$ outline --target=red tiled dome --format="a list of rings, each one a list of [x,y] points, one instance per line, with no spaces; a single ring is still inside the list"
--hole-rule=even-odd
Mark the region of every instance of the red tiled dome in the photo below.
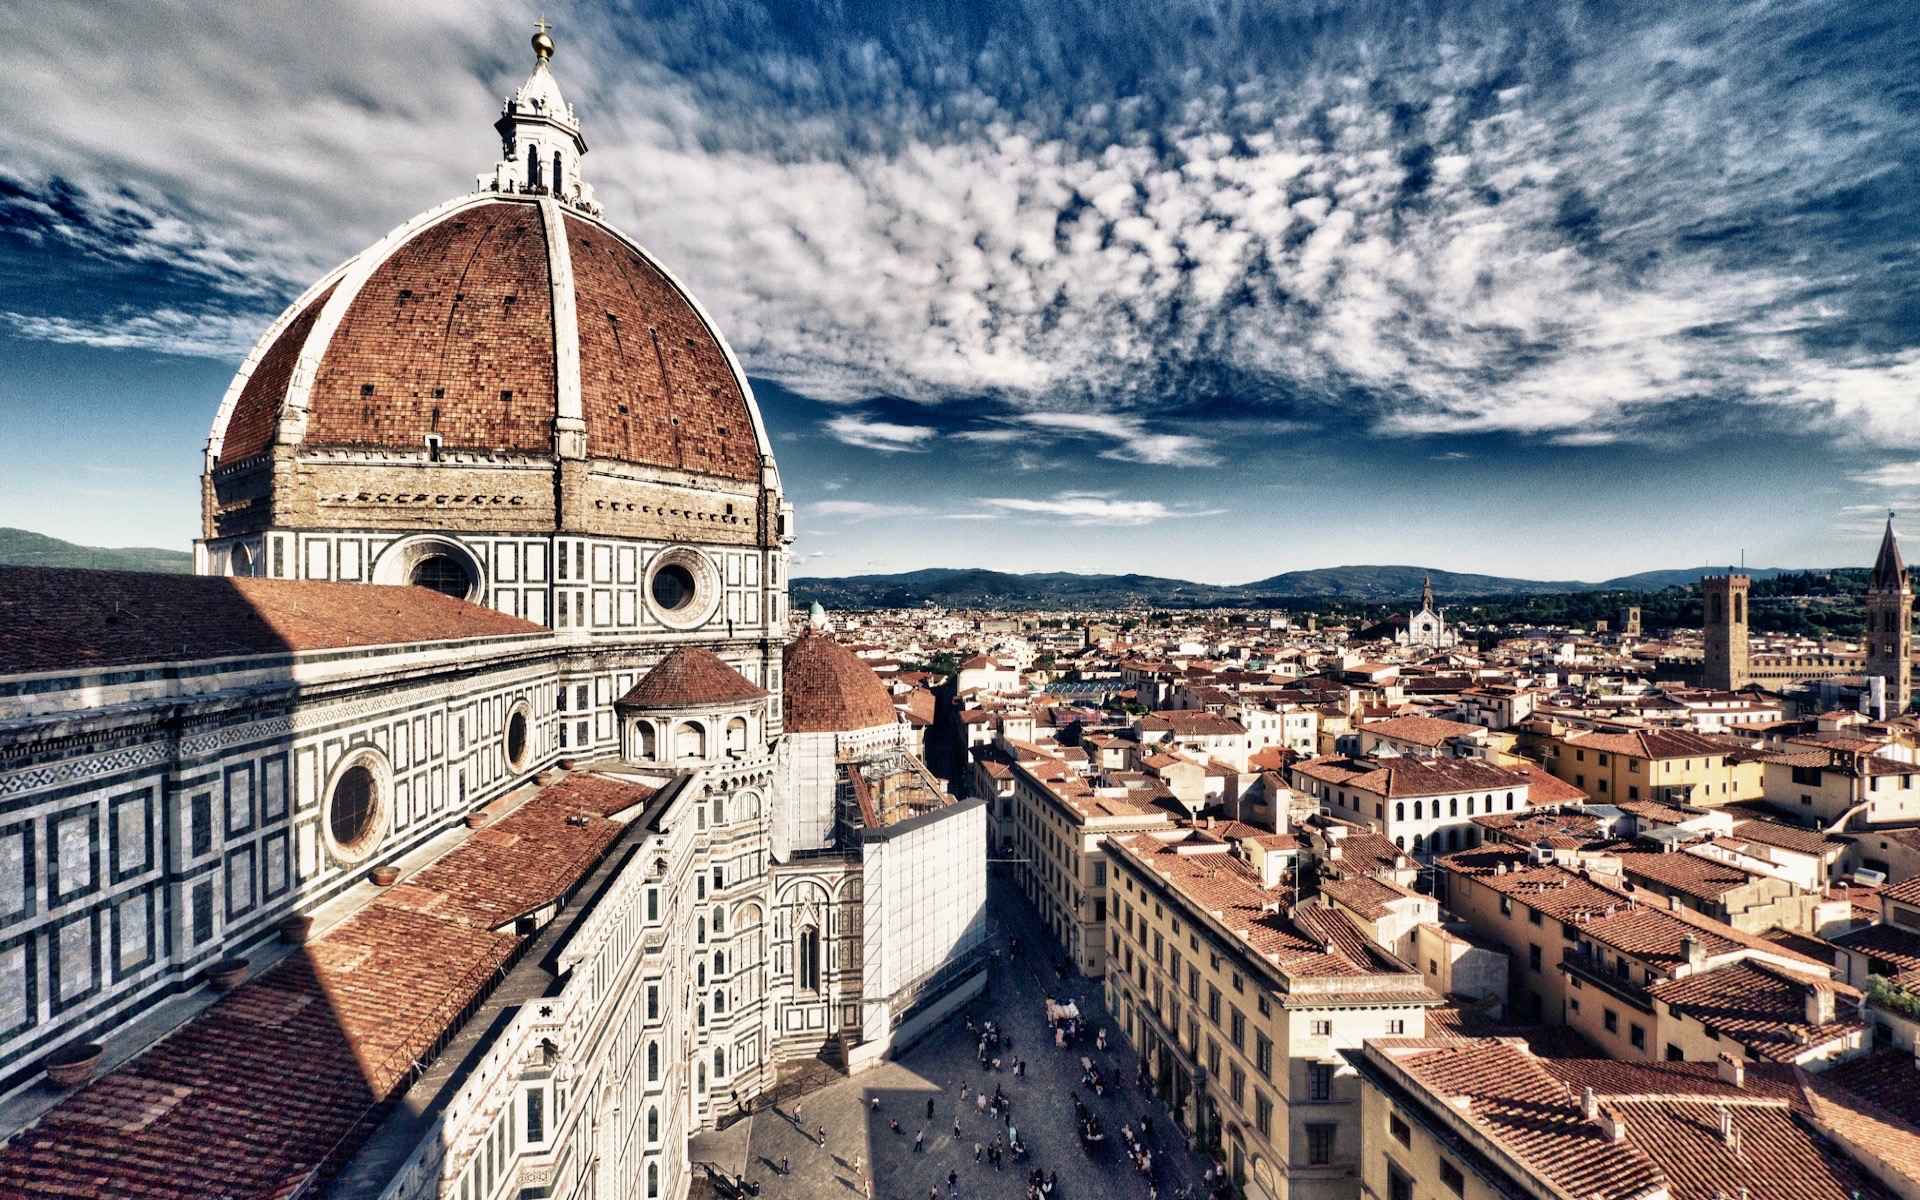
[[[846,732],[896,723],[897,715],[889,693],[874,671],[847,648],[810,628],[784,650],[784,702],[783,729],[791,733]]]
[[[766,697],[769,693],[752,683],[712,652],[702,648],[689,646],[676,649],[668,655],[618,701],[619,705],[648,709],[675,708],[744,702]]]
[[[308,446],[419,450],[431,434],[447,449],[553,455],[556,419],[579,414],[588,458],[667,468],[733,480],[758,480],[763,452],[748,391],[729,351],[688,294],[644,251],[591,214],[533,197],[480,193],[425,214],[334,271],[275,322],[243,367],[214,427],[213,446],[219,466],[254,458],[282,439]]]

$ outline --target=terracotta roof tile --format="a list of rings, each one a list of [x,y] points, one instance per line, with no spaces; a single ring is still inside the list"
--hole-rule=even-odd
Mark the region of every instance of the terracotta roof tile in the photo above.
[[[785,648],[783,686],[784,697],[783,728],[792,733],[843,732],[894,724],[898,719],[889,691],[869,667],[843,645],[809,628]]]
[[[617,701],[620,705],[648,709],[657,709],[746,702],[766,697],[769,693],[751,682],[711,651],[696,645],[674,649]]]
[[[541,626],[420,587],[163,574],[64,568],[0,566],[0,674],[163,662],[548,632]]]

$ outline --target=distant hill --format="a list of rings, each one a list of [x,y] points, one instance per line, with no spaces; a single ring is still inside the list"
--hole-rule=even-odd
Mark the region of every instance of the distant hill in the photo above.
[[[192,565],[192,555],[183,551],[154,548],[105,548],[84,546],[25,530],[0,527],[0,565],[75,567],[170,573],[190,573]]]
[[[1054,573],[1019,574],[979,569],[936,568],[896,574],[793,579],[790,587],[795,604],[820,603],[829,608],[906,608],[928,603],[948,607],[1084,609],[1142,607],[1178,608],[1251,605],[1264,601],[1326,600],[1374,603],[1416,599],[1428,574],[1441,604],[1470,597],[1564,594],[1604,591],[1644,592],[1694,584],[1703,574],[1725,572],[1727,567],[1710,567],[1650,571],[1597,582],[1532,580],[1399,565],[1357,565],[1288,572],[1242,585],[1212,585],[1155,576]],[[1798,572],[1801,568],[1747,568],[1757,580]]]

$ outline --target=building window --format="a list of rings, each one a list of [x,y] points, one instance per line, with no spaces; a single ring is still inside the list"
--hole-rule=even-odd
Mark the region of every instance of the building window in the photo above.
[[[1329,1103],[1332,1099],[1334,1068],[1331,1064],[1317,1063],[1309,1063],[1308,1068],[1308,1098],[1311,1103]]]
[[[1236,1008],[1231,1008],[1230,1013],[1230,1039],[1236,1050],[1244,1051],[1245,1029],[1245,1022],[1243,1014]]]
[[[659,1139],[659,1115],[657,1107],[649,1106],[647,1121],[647,1141],[656,1143]]]
[[[1603,1010],[1603,1024],[1606,1031],[1617,1034],[1618,1028],[1618,1013],[1608,1008]]]
[[[1396,1112],[1389,1112],[1389,1125],[1392,1136],[1404,1146],[1411,1146],[1411,1132],[1409,1123]]]
[[[801,932],[798,946],[800,986],[803,990],[817,991],[819,987],[819,935],[818,930],[810,926]]]
[[[1261,1136],[1270,1140],[1272,1135],[1272,1126],[1273,1104],[1267,1096],[1256,1089],[1255,1096],[1255,1125]]]
[[[1636,1048],[1644,1050],[1647,1042],[1645,1029],[1636,1023],[1630,1023],[1629,1035],[1631,1044]]]
[[[1338,1126],[1332,1123],[1310,1123],[1305,1126],[1308,1144],[1308,1161],[1310,1165],[1328,1165],[1332,1162]]]
[[[545,1141],[544,1089],[532,1088],[526,1094],[525,1104],[526,1124],[526,1142],[531,1145]]]
[[[1405,1023],[1404,1019],[1392,1019],[1387,1022],[1387,1031],[1389,1035],[1404,1035],[1405,1031]]]
[[[1413,1200],[1414,1196],[1412,1179],[1390,1162],[1388,1166],[1388,1200]]]
[[[1255,1061],[1256,1069],[1263,1078],[1271,1078],[1272,1066],[1272,1042],[1264,1034],[1257,1034],[1255,1041]]]
[[[1441,1180],[1449,1190],[1458,1195],[1464,1194],[1464,1176],[1458,1167],[1444,1159],[1440,1159],[1439,1166]]]
[[[1332,1035],[1332,1022],[1329,1018],[1310,1021],[1310,1035],[1317,1037],[1326,1037]]]
[[[1231,1065],[1229,1076],[1229,1092],[1235,1106],[1243,1106],[1245,1101],[1246,1078],[1244,1072],[1236,1062]]]
[[[1502,895],[1499,902],[1499,910],[1502,916],[1510,916],[1512,911],[1512,904],[1510,896]]]
[[[647,1079],[651,1082],[657,1082],[660,1077],[660,1051],[658,1043],[649,1043],[647,1050]]]
[[[1535,973],[1542,973],[1543,967],[1543,959],[1542,948],[1536,944],[1530,944],[1528,957],[1529,969]]]

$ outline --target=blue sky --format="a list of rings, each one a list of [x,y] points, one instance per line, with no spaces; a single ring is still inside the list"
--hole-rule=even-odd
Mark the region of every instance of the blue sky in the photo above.
[[[1153,572],[1223,582],[1342,562],[1400,562],[1562,579],[1737,559],[1770,566],[1868,562],[1881,513],[1920,502],[1920,35],[1900,4],[1102,3],[553,5],[560,82],[587,126],[586,171],[610,215],[701,295],[753,375],[801,521],[801,573],[840,574],[946,565]],[[498,99],[525,77],[531,6],[494,3],[16,3],[0,102],[0,522],[95,544],[186,545],[196,529],[199,452],[220,391],[260,328],[316,275],[491,166]]]

